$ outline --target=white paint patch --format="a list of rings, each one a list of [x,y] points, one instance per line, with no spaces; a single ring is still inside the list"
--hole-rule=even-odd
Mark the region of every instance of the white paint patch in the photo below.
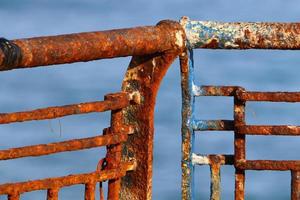
[[[182,31],[178,31],[177,33],[176,31],[175,38],[176,36],[176,40],[175,44],[180,47],[184,46],[182,45],[184,44]]]
[[[202,165],[206,165],[210,164],[210,161],[208,157],[206,156],[198,155],[194,153],[192,155],[192,163],[195,164]]]

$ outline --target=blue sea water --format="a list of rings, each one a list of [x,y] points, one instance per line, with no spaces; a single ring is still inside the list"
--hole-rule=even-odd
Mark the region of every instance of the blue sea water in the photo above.
[[[263,1],[239,0],[225,1],[197,0],[154,0],[150,1],[134,0],[121,1],[117,0],[0,0],[0,36],[10,39],[110,29],[154,24],[163,19],[171,19],[176,20],[185,15],[198,20],[237,21],[269,21],[292,22],[299,21],[300,1],[267,0]],[[114,59],[22,70],[15,70],[0,73],[0,112],[11,112],[49,106],[69,104],[102,99],[105,94],[120,90],[122,79],[131,58],[127,57]],[[247,51],[195,50],[196,80],[198,84],[225,85],[240,85],[249,90],[276,91],[300,91],[300,51],[274,51],[252,50]],[[179,65],[178,59],[171,67],[162,84],[158,95],[155,113],[155,131],[153,185],[153,199],[158,200],[180,199],[180,148],[181,98]],[[109,124],[109,113],[65,117],[58,120],[48,120],[4,125],[0,126],[0,149],[51,142],[97,135]],[[19,181],[93,171],[98,161],[104,154],[104,150],[94,149],[79,152],[65,153],[37,158],[28,158],[0,162],[0,183]],[[246,199],[256,200],[263,199],[290,199],[290,172],[246,172]],[[300,139],[293,137],[267,137],[258,136],[247,138],[247,159],[300,159],[299,152]],[[247,124],[300,124],[300,104],[274,103],[247,103]],[[203,119],[232,119],[232,99],[223,97],[202,97],[196,100],[197,117]],[[196,153],[233,153],[233,136],[231,132],[226,133],[210,132],[196,135]],[[209,200],[209,167],[196,167],[197,200]],[[234,181],[234,171],[231,166],[222,167],[222,199],[228,200],[233,199]],[[74,186],[61,190],[60,195],[61,199],[83,199],[84,186]],[[21,199],[45,199],[45,190],[25,194]],[[3,195],[0,199],[7,199]]]

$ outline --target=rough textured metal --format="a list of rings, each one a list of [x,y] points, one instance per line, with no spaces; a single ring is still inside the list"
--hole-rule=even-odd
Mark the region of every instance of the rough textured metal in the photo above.
[[[291,171],[291,178],[292,176],[291,181],[291,200],[299,200],[300,198],[300,171]]]
[[[132,170],[134,163],[123,163],[120,168],[116,169],[104,170],[100,172],[95,172],[83,174],[72,175],[61,177],[44,179],[24,182],[14,183],[9,183],[0,185],[0,195],[8,194],[14,196],[17,194],[38,190],[45,190],[53,188],[59,188],[79,184],[85,184],[90,183],[90,181],[100,182],[105,180],[112,179],[124,176],[128,170]]]
[[[194,104],[195,98],[193,94],[193,87],[194,83],[193,72],[194,67],[193,64],[193,58],[192,51],[187,51],[180,56],[181,75],[182,97],[182,129],[181,127],[182,135],[182,159],[181,163],[182,173],[182,200],[190,200],[194,198],[194,167],[192,161],[192,157],[194,150],[194,139],[195,135],[193,129],[192,124],[194,116],[193,112],[194,110]]]
[[[300,169],[300,161],[290,161],[270,160],[238,160],[235,165],[238,169],[249,170],[268,170],[285,171],[290,170],[299,171]]]
[[[235,96],[238,89],[242,90],[244,88],[242,88],[238,86],[198,86],[194,85],[193,87],[193,91],[195,96]]]
[[[296,135],[300,135],[300,128],[299,126],[283,125],[271,126],[259,125],[247,125],[245,126],[241,126],[236,128],[236,129],[239,134],[256,135],[278,135],[285,136]]]
[[[59,188],[51,188],[47,190],[47,200],[58,200]]]
[[[63,106],[51,107],[41,109],[37,109],[32,111],[19,112],[11,113],[0,113],[0,124],[4,124],[16,122],[21,122],[33,120],[38,120],[51,119],[65,116],[70,115],[81,114],[95,112],[101,112],[123,108],[130,104],[129,95],[125,93],[118,93],[114,94],[109,94],[110,98],[104,101],[92,102],[77,104]]]
[[[234,150],[235,168],[236,166],[236,162],[240,160],[244,160],[246,156],[246,148],[245,135],[240,134],[236,131],[236,127],[245,125],[245,102],[240,100],[235,97],[234,100],[234,124],[235,128],[234,139]],[[245,180],[245,171],[242,169],[236,168],[235,173],[235,200],[244,200]],[[236,91],[237,93],[243,89],[240,89]]]
[[[191,125],[194,131],[227,131],[234,130],[234,125],[233,120],[193,120]]]
[[[85,200],[95,200],[96,183],[97,182],[92,182],[94,181],[90,182],[86,184],[85,185]]]
[[[20,158],[24,157],[37,156],[47,155],[57,153],[69,151],[73,151],[92,148],[109,145],[114,145],[123,142],[127,141],[127,133],[123,133],[121,134],[116,134],[101,136],[79,139],[75,139],[67,141],[53,143],[43,144],[36,145],[9,149],[5,150],[0,150],[0,160],[4,160]]]
[[[240,100],[245,101],[262,101],[281,102],[300,102],[300,92],[250,92],[246,91],[248,92],[241,92],[237,94],[237,96]]]
[[[154,109],[157,93],[161,82],[168,69],[177,56],[182,52],[185,47],[185,38],[184,31],[178,22],[168,21],[169,20],[158,23],[156,30],[160,30],[160,34],[165,34],[164,36],[156,38],[158,39],[156,44],[155,44],[166,50],[162,53],[156,53],[143,56],[134,56],[130,63],[124,79],[122,87],[123,91],[130,93],[137,92],[140,94],[141,100],[140,104],[127,107],[123,111],[125,122],[129,125],[135,127],[135,133],[129,136],[127,141],[122,148],[122,159],[126,160],[134,157],[137,163],[137,167],[135,171],[129,172],[122,180],[121,196],[120,197],[121,200],[150,200],[152,196],[152,171],[153,149],[154,123]]]
[[[186,17],[183,17],[181,21],[185,29],[189,48],[194,48],[226,49],[300,49],[300,23],[266,23],[262,22],[258,23],[244,22],[229,23],[209,21],[194,21],[190,20]]]
[[[234,155],[217,155],[213,154],[207,155],[200,155],[193,153],[192,157],[192,161],[195,166],[195,164],[200,165],[207,165],[212,163],[213,162],[217,162],[221,164],[222,165],[233,165],[234,163]]]
[[[177,40],[175,35],[169,32],[170,31],[174,33],[176,26],[165,29],[165,26],[144,26],[146,27],[141,27],[94,32],[79,33],[73,34],[34,38],[14,40],[10,42],[14,44],[21,50],[21,58],[17,63],[9,64],[9,65],[5,63],[6,55],[0,50],[0,70],[9,70],[19,68],[24,68],[49,65],[84,61],[125,56],[138,56],[159,53],[174,49],[175,41],[178,46],[183,46],[184,41],[180,35],[177,35]]]
[[[210,200],[220,200],[220,194],[221,190],[220,185],[221,180],[220,173],[220,161],[219,163],[217,159],[215,163],[215,160],[212,160],[210,167],[211,175],[211,186],[210,184],[211,189]]]

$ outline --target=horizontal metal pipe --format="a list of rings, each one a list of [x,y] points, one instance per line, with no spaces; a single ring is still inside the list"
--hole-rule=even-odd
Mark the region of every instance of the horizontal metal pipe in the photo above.
[[[13,183],[9,183],[0,185],[0,195],[9,194],[14,194],[18,191],[18,194],[29,192],[37,190],[46,190],[52,188],[59,188],[79,184],[86,184],[92,182],[90,181],[98,182],[106,180],[119,178],[125,176],[126,172],[133,169],[134,164],[131,162],[127,162],[121,164],[119,168],[115,169],[106,170],[83,174],[71,175],[60,177],[43,179],[24,182]]]
[[[39,109],[29,111],[10,113],[0,113],[0,124],[4,124],[17,122],[21,122],[35,120],[41,120],[57,118],[65,116],[77,114],[81,114],[95,112],[102,112],[110,110],[114,110],[124,108],[130,104],[129,96],[125,93],[121,92],[121,93],[110,94],[108,99],[106,95],[105,101],[100,101],[84,103],[70,105],[51,107]]]
[[[234,124],[233,120],[193,120],[192,125],[193,130],[196,131],[229,131],[234,129]]]
[[[181,22],[185,29],[189,47],[194,48],[226,49],[300,49],[300,23],[270,23],[260,22],[256,23],[250,22],[233,22],[229,23],[210,21],[196,21],[190,20],[186,17],[182,17]]]
[[[233,96],[235,95],[237,90],[243,90],[243,88],[238,86],[202,86],[195,86],[194,84],[193,88],[193,92],[195,96]]]
[[[234,161],[234,155],[216,155],[212,154],[208,155],[201,155],[193,153],[192,156],[192,162],[195,166],[195,164],[200,165],[210,165],[212,163],[220,163],[222,165],[233,165]]]
[[[30,146],[15,148],[4,150],[0,150],[0,160],[4,160],[13,159],[32,156],[39,156],[46,155],[63,152],[69,151],[73,151],[92,148],[116,144],[127,141],[127,134],[112,134],[110,135],[99,136],[80,139],[75,139],[61,142],[44,144]]]
[[[266,170],[285,171],[290,170],[299,171],[300,169],[300,161],[289,161],[269,160],[238,160],[237,162],[236,160],[235,166],[236,168],[244,170]]]
[[[244,126],[237,126],[236,128],[236,132],[240,133],[239,134],[258,135],[280,135],[284,136],[295,135],[300,135],[300,126],[295,126],[281,125],[273,126],[255,125],[248,125]]]
[[[13,40],[6,44],[7,40],[1,43],[0,44],[6,48],[0,48],[0,70],[9,70],[19,68],[24,68],[57,64],[70,63],[82,61],[88,61],[106,58],[129,56],[137,56],[164,52],[169,50],[176,51],[184,46],[183,31],[178,31],[180,26],[178,22],[166,20],[155,26],[148,26],[132,28],[111,30],[104,31],[79,33],[63,35],[22,39]],[[22,55],[18,56],[18,61],[10,61],[16,53],[17,50]]]
[[[300,92],[255,92],[253,91],[249,92],[242,91],[237,93],[237,98],[242,101],[261,101],[280,102],[300,102]]]

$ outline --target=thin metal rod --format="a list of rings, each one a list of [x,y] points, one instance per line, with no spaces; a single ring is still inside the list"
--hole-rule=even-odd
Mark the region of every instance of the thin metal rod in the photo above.
[[[233,165],[234,163],[234,155],[217,155],[213,154],[205,155],[201,155],[193,153],[192,158],[192,163],[195,165],[208,165],[214,162],[217,162],[221,164],[222,165]]]
[[[299,200],[300,198],[300,171],[293,171],[292,169],[291,174],[291,200]]]
[[[88,173],[84,174],[70,175],[61,177],[44,179],[31,181],[15,183],[9,183],[0,185],[0,195],[7,194],[15,194],[16,189],[20,193],[28,192],[38,190],[45,190],[50,188],[54,188],[58,187],[59,188],[79,184],[86,184],[91,181],[98,182],[110,179],[114,179],[119,177],[123,177],[127,171],[131,170],[135,167],[133,163],[125,162],[127,163],[122,163],[118,169],[103,170],[101,173],[97,172]]]
[[[13,159],[32,156],[39,156],[46,155],[63,152],[69,151],[73,151],[92,148],[109,145],[117,144],[123,142],[127,140],[127,134],[117,134],[113,135],[108,135],[92,137],[81,139],[75,139],[61,142],[45,144],[36,145],[9,149],[5,150],[0,150],[0,160],[4,160]]]
[[[237,94],[237,98],[238,98],[243,101],[261,101],[280,102],[300,102],[300,92],[260,92],[248,91],[246,92],[244,91]]]
[[[55,188],[51,188],[47,190],[47,200],[58,200],[59,194],[59,188],[53,187]]]
[[[240,160],[244,160],[246,156],[246,140],[245,135],[239,134],[236,129],[236,126],[241,126],[245,125],[245,102],[238,100],[235,95],[234,100],[234,123],[235,128],[234,137],[234,152],[235,158],[234,156],[236,170],[235,171],[235,200],[244,200],[245,192],[245,171],[236,167],[236,162]],[[240,89],[235,92],[242,91],[242,89],[241,89]]]
[[[108,100],[102,101],[93,102],[77,104],[61,106],[38,109],[30,111],[10,113],[0,113],[0,124],[4,124],[17,122],[21,122],[35,120],[40,120],[51,119],[71,115],[88,113],[95,112],[101,112],[123,108],[129,105],[130,102],[127,93],[122,92],[120,93],[110,94],[109,96],[113,97]]]
[[[194,131],[227,131],[234,130],[234,125],[233,120],[193,120],[192,125]]]
[[[195,96],[233,96],[236,94],[236,90],[240,89],[244,89],[238,86],[212,86],[208,85],[202,86],[198,86],[194,85],[193,87],[193,91]]]
[[[220,200],[220,196],[221,190],[220,185],[221,181],[220,172],[220,163],[216,162],[212,162],[210,166],[211,176],[211,183],[210,187],[211,189],[210,200]]]
[[[90,182],[86,184],[85,185],[85,200],[95,200],[95,196],[96,184],[95,182]]]
[[[182,159],[181,163],[182,171],[182,199],[186,200],[190,200],[194,199],[194,167],[192,161],[193,145],[195,136],[192,125],[194,100],[193,90],[192,85],[193,87],[193,51],[183,53],[180,57],[181,74],[182,96]]]
[[[248,125],[244,126],[240,126],[235,129],[241,134],[254,135],[279,135],[283,136],[296,135],[300,135],[300,128],[299,126],[281,125],[272,126],[258,125]]]
[[[277,160],[240,160],[236,162],[235,165],[238,169],[249,170],[268,170],[285,171],[289,170],[300,171],[300,161],[289,161],[283,160],[285,161]]]

